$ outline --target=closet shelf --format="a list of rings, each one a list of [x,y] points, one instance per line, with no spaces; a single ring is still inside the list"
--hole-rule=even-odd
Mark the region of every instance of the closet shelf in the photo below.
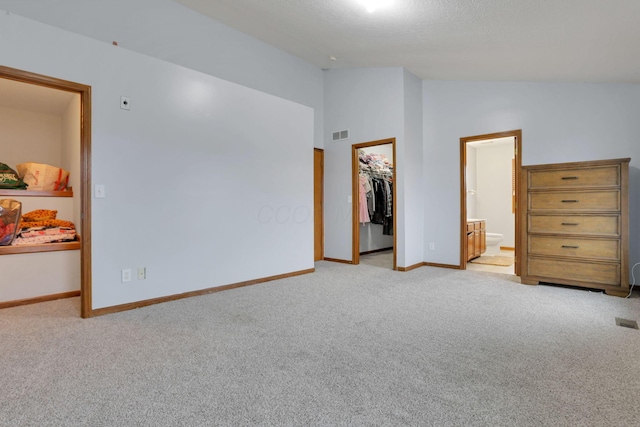
[[[73,191],[71,187],[66,190],[62,191],[50,191],[28,190],[22,190],[0,189],[0,196],[26,197],[73,197]]]
[[[50,243],[33,245],[9,246],[0,246],[0,255],[5,255],[27,253],[49,252],[58,251],[64,251],[81,249],[81,243],[78,235],[75,241],[55,243]]]

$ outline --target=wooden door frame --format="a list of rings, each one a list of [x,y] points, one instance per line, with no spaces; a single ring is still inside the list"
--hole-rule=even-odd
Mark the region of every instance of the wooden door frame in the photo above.
[[[352,146],[352,261],[351,263],[355,265],[359,264],[360,256],[359,203],[359,166],[358,149],[390,144],[392,144],[393,162],[393,170],[392,174],[393,184],[392,189],[393,211],[393,270],[397,270],[397,188],[397,182],[396,178],[397,174],[396,155],[396,138],[390,138],[386,139],[354,144]]]
[[[516,276],[520,276],[520,265],[521,243],[520,228],[522,225],[518,214],[519,186],[520,173],[522,165],[522,129],[489,134],[472,136],[460,138],[460,181],[461,185],[460,194],[460,269],[465,271],[467,263],[467,235],[466,231],[467,213],[467,208],[466,169],[467,157],[466,153],[467,143],[471,142],[508,137],[515,137],[515,143],[515,202],[515,263],[514,272]]]
[[[93,316],[92,303],[92,276],[91,253],[91,122],[91,87],[89,86],[56,78],[4,66],[0,66],[0,78],[6,79],[28,84],[32,84],[59,90],[76,93],[80,96],[81,110],[80,124],[81,128],[80,135],[80,181],[81,227],[82,233],[80,237],[81,241],[81,287],[80,291],[81,299],[81,317],[88,318]]]
[[[323,211],[320,226],[321,230],[320,232],[320,236],[316,236],[316,229],[315,204],[316,193],[315,182],[315,177],[316,173],[315,166],[315,157],[316,153],[320,153],[321,157],[321,201],[324,210],[324,150],[319,148],[314,148],[314,263],[316,260],[316,256],[315,251],[318,237],[321,239],[321,256],[319,260],[324,259],[324,213]]]

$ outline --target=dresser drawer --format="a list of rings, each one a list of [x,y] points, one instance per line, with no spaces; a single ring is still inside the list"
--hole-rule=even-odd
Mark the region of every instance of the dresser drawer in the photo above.
[[[534,171],[530,171],[528,176],[529,180],[529,188],[533,189],[540,188],[547,188],[570,187],[574,188],[594,186],[620,186],[620,169],[618,165],[587,168]]]
[[[560,210],[583,211],[616,211],[620,210],[620,194],[619,190],[602,190],[602,191],[542,192],[533,192],[529,193],[528,206],[529,210]]]
[[[549,259],[533,257],[529,257],[527,261],[527,274],[531,276],[535,276],[542,279],[549,278],[548,281],[553,283],[553,277],[565,281],[587,282],[608,285],[620,285],[620,265],[615,263],[610,264],[579,261],[561,261],[553,259]]]
[[[620,217],[616,215],[530,215],[528,217],[528,232],[535,233],[583,234],[613,236],[620,236]]]
[[[532,255],[565,256],[563,257],[601,259],[608,261],[619,261],[620,257],[620,244],[618,239],[593,239],[573,238],[550,236],[542,236],[530,235],[528,242],[528,253]]]

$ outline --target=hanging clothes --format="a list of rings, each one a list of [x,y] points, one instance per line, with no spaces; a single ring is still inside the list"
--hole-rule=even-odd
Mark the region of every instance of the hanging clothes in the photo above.
[[[383,235],[393,235],[393,203],[392,199],[393,189],[393,185],[391,182],[387,182],[389,194],[388,192],[388,203],[387,207],[389,211],[389,214],[385,216],[383,224]]]
[[[359,222],[363,224],[365,223],[369,223],[370,221],[367,202],[367,193],[371,190],[369,184],[367,176],[360,174],[359,177],[359,200],[358,204],[359,208]]]
[[[383,226],[383,235],[393,235],[393,178],[392,165],[384,155],[369,153],[365,153],[362,149],[358,152],[360,173],[359,178],[359,219],[362,224],[369,222]]]

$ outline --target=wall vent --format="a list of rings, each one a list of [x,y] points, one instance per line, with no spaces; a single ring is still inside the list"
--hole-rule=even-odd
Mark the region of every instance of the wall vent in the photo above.
[[[638,329],[638,325],[636,321],[622,318],[615,317],[616,325],[628,328],[634,329]]]
[[[333,132],[332,135],[332,139],[333,141],[337,141],[347,139],[349,138],[349,130],[343,130],[341,131]]]

